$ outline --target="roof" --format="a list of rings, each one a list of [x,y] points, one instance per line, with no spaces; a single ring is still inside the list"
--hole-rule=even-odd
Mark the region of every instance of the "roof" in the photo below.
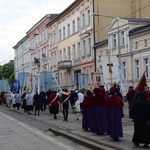
[[[129,31],[129,36],[130,36],[141,33],[148,31],[150,31],[150,24],[147,25],[138,27],[133,29]]]
[[[119,17],[119,18],[127,20],[130,22],[139,22],[139,23],[141,22],[144,23],[142,22],[146,23],[150,23],[150,19],[146,18],[129,18]]]
[[[106,40],[103,40],[99,42],[95,43],[94,48],[100,47],[105,45],[108,44],[108,39],[104,39]]]

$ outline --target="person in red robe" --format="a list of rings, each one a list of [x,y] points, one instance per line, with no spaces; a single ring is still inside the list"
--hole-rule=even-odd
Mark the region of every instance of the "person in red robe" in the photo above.
[[[112,87],[111,86],[110,91],[111,96],[107,98],[105,105],[106,107],[106,116],[108,120],[108,131],[107,135],[108,133],[112,139],[113,137],[113,140],[118,141],[119,141],[119,137],[123,137],[122,120],[123,115],[124,117],[123,111],[123,107],[124,105],[122,99],[118,96],[116,96],[117,92],[117,88],[116,87]]]
[[[128,104],[129,113],[129,117],[130,119],[134,119],[133,113],[132,113],[131,109],[131,105],[136,95],[136,91],[135,91],[133,86],[129,86],[129,89],[126,95],[126,97]]]
[[[93,124],[92,131],[93,133],[97,133],[98,135],[102,135],[106,133],[107,133],[107,120],[105,116],[106,110],[104,105],[106,100],[106,98],[100,93],[100,89],[98,88],[94,88],[93,92],[94,94],[94,95],[92,99],[93,106],[92,113],[93,111],[92,116],[92,120]]]
[[[82,104],[82,129],[86,130],[84,131],[90,130],[91,122],[92,124],[91,119],[91,105],[92,97],[93,93],[89,90],[87,91]]]
[[[59,94],[55,91],[52,91],[52,95],[51,93],[49,99],[48,97],[48,102],[47,102],[49,106],[49,110],[50,114],[54,114],[54,119],[57,119],[57,115],[59,112],[59,104],[60,98]]]

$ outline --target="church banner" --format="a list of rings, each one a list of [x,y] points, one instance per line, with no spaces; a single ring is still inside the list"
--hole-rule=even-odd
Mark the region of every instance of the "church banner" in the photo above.
[[[36,84],[38,80],[38,76],[36,75],[26,75],[25,78],[24,87],[26,87],[26,90],[32,90],[30,91],[34,90],[35,82]]]
[[[11,84],[11,90],[15,91],[16,92],[20,90],[20,84],[19,80],[13,80]]]
[[[102,81],[106,84],[111,83],[112,85],[115,81],[115,83],[119,83],[120,81],[119,71],[118,68],[119,64],[117,56],[101,56],[101,61],[103,73],[103,80],[105,81]]]
[[[48,91],[49,88],[52,88],[52,73],[49,71],[42,71],[44,72],[40,72],[41,84],[43,92],[44,91]]]
[[[78,75],[78,79],[79,89],[85,88],[83,89],[88,89],[88,83],[89,75],[87,74],[83,74],[85,73],[81,74],[83,73],[79,74]]]
[[[18,73],[18,78],[21,90],[23,88],[25,80],[25,76],[30,74],[26,72],[22,72]]]

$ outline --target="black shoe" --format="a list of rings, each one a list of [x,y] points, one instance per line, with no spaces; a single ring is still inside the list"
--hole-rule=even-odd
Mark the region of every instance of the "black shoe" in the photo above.
[[[134,142],[136,143],[133,144],[139,147],[139,143]]]
[[[68,121],[67,118],[66,121]]]
[[[148,148],[148,144],[144,144],[143,148]]]
[[[33,114],[36,115],[36,114],[37,113]]]
[[[40,116],[40,114],[37,115]]]
[[[66,121],[64,118],[63,121]]]
[[[119,138],[113,138],[114,141],[119,141]]]

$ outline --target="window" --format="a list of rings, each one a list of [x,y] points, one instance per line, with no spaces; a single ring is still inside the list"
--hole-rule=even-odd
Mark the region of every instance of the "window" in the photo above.
[[[54,54],[54,60],[55,66],[57,64],[57,60],[56,51]]]
[[[116,38],[116,34],[113,34],[113,47],[115,48],[117,46],[116,41],[117,43]]]
[[[145,39],[144,42],[145,47],[147,47],[147,39]]]
[[[139,77],[139,60],[135,60],[135,76],[137,80]]]
[[[66,35],[65,34],[65,27],[63,27],[63,38],[64,40]]]
[[[70,24],[68,24],[67,28],[68,36],[70,36]]]
[[[125,32],[123,31],[121,31],[121,44],[122,46],[125,45]]]
[[[70,47],[68,47],[68,60],[71,60],[71,54]]]
[[[59,58],[61,62],[62,60],[62,51],[60,49],[60,56],[59,54],[60,58]]]
[[[89,54],[91,54],[91,38],[88,38],[88,42]]]
[[[63,75],[64,74],[60,73],[60,84],[62,87],[63,83]]]
[[[91,22],[90,17],[90,10],[87,10],[87,26],[89,26]]]
[[[126,62],[122,62],[123,70],[122,69],[124,76],[125,80],[127,78],[126,67]]]
[[[75,45],[73,45],[72,50],[73,48],[74,58],[75,60],[76,58],[76,52]]]
[[[138,49],[138,42],[135,42],[135,49]]]
[[[85,56],[86,50],[86,42],[87,41],[83,40],[83,55],[81,56]]]
[[[77,31],[81,30],[80,29],[80,18],[77,18]]]
[[[75,33],[75,20],[73,20],[72,25],[72,33]]]
[[[80,42],[78,42],[77,45],[77,58],[80,58]]]
[[[144,61],[144,66],[146,73],[146,77],[148,77],[148,70],[149,72],[148,65],[148,58],[145,58]]]
[[[61,28],[59,31],[59,40],[61,40],[62,39],[61,34]]]
[[[67,84],[66,80],[67,82],[67,73],[65,71],[64,76],[64,84],[62,84],[66,86]]]
[[[66,49],[64,49],[63,52],[63,60],[66,60]]]
[[[86,27],[85,26],[85,14],[83,12],[81,16],[82,18],[82,28]]]
[[[54,33],[54,44],[56,44],[56,33]]]

